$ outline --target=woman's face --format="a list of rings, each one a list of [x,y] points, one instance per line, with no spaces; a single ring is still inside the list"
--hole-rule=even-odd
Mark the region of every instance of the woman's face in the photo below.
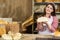
[[[51,14],[53,11],[53,7],[50,5],[49,4],[46,8],[46,13]]]

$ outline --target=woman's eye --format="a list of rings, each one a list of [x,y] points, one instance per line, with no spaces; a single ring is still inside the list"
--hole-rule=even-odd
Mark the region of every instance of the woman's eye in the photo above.
[[[52,9],[54,8],[49,8]]]
[[[49,8],[48,6],[47,8]]]
[[[52,9],[54,8],[46,7]]]

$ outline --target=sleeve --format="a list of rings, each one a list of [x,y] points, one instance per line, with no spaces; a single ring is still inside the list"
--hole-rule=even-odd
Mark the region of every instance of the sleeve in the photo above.
[[[58,21],[57,17],[53,17],[53,22],[50,30],[51,32],[55,32],[58,26]]]

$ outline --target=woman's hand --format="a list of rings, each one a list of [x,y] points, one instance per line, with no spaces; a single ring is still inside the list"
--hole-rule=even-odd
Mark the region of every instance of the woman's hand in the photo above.
[[[49,29],[51,29],[51,24],[50,24],[47,22],[42,22],[46,24]]]
[[[36,30],[40,30],[43,29],[43,23],[41,22],[39,22],[38,21]]]

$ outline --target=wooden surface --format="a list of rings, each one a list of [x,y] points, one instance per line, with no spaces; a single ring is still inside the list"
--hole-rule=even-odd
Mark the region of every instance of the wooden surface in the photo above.
[[[55,37],[50,35],[46,35],[34,34],[23,34],[21,40],[36,40],[36,38],[45,38],[56,39],[60,39],[60,37]]]
[[[53,39],[57,39],[55,40],[60,39],[60,37],[55,37],[50,35],[46,35],[34,34],[22,34],[22,36],[20,40],[36,40],[36,38],[43,38],[48,39],[46,38]],[[1,37],[0,40],[3,40]]]
[[[5,17],[9,18],[13,18],[14,21],[23,21],[30,17],[32,14],[32,0],[0,0],[0,17],[7,18]]]

